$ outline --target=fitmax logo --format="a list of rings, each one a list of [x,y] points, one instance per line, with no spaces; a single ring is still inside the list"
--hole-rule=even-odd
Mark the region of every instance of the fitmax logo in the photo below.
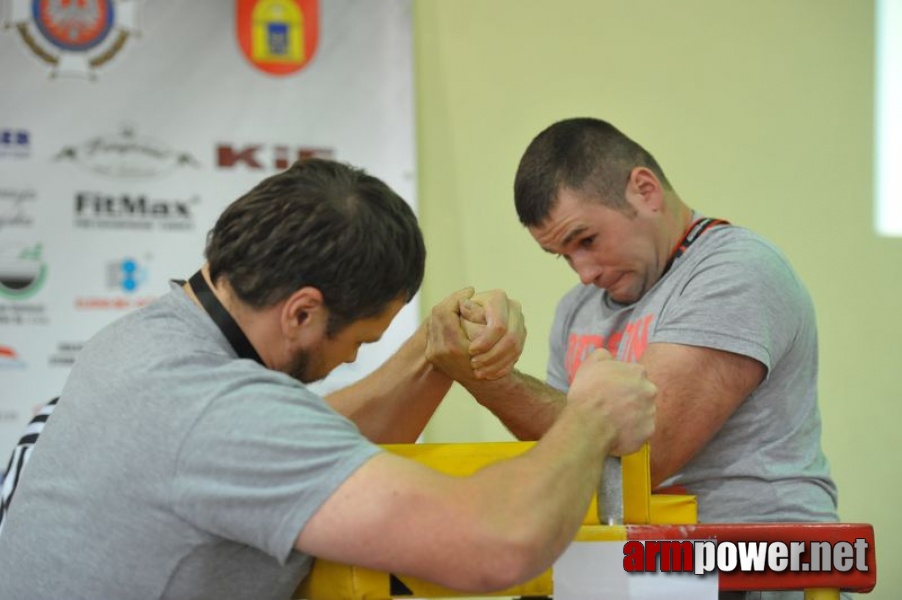
[[[77,193],[75,200],[75,211],[78,216],[88,215],[99,216],[122,217],[126,216],[151,217],[164,219],[175,218],[191,219],[192,213],[188,201],[170,200],[148,200],[146,196],[131,196],[127,195],[115,196],[108,196],[90,193]]]
[[[119,195],[107,195],[99,193],[80,192],[76,194],[74,201],[75,219],[76,226],[84,228],[112,228],[148,230],[156,226],[169,230],[190,230],[194,227],[192,207],[200,202],[198,196],[186,200],[152,199],[142,194],[136,195],[123,194]]]
[[[238,148],[229,144],[222,143],[217,145],[216,152],[216,163],[219,168],[234,168],[240,164],[248,168],[256,170],[270,169],[275,170],[285,170],[295,161],[313,158],[332,159],[335,154],[334,149],[318,147],[294,147],[283,145],[268,146],[261,144],[253,144]]]

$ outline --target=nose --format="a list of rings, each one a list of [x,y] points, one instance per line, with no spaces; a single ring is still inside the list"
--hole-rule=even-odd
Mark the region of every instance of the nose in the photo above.
[[[358,353],[359,347],[358,348],[354,348],[354,349],[350,354],[347,359],[343,362],[347,364],[353,363],[356,361]]]
[[[575,257],[571,259],[571,266],[578,275],[581,281],[585,285],[593,284],[602,273],[602,268],[587,257]]]

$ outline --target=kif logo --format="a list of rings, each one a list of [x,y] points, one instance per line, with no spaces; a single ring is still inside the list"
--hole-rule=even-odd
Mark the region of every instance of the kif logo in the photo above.
[[[6,27],[14,27],[33,54],[52,67],[52,76],[95,77],[95,69],[104,65],[119,53],[131,35],[137,33],[138,0],[11,0],[10,17]]]
[[[0,296],[17,300],[25,299],[34,295],[42,287],[46,274],[46,266],[41,258],[42,247],[40,243],[30,247],[15,245],[10,247],[0,248]]]
[[[240,163],[249,169],[260,170],[266,169],[277,170],[283,170],[289,167],[294,161],[314,158],[333,159],[335,154],[332,148],[312,147],[291,147],[284,145],[267,146],[262,144],[252,144],[238,147],[227,143],[219,143],[216,148],[216,163],[219,168],[233,168]]]
[[[0,129],[0,157],[27,158],[30,154],[30,139],[29,132],[25,130],[4,129]]]
[[[283,76],[298,71],[307,65],[316,51],[318,38],[318,0],[236,0],[236,32],[239,45],[244,55],[256,68],[272,75]]]

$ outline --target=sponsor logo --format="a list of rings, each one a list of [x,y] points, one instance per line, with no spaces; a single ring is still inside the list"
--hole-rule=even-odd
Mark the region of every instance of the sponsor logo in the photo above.
[[[43,285],[46,276],[47,268],[41,257],[42,247],[40,243],[30,247],[20,244],[15,244],[0,248],[0,297],[16,300],[23,300],[31,297],[39,291]]]
[[[75,309],[82,310],[101,311],[110,310],[117,311],[130,310],[135,308],[139,308],[153,301],[155,297],[146,297],[133,299],[122,297],[80,297],[75,299]]]
[[[6,27],[15,29],[28,49],[38,58],[51,67],[53,77],[82,77],[95,78],[97,68],[102,67],[118,55],[131,36],[137,33],[138,0],[12,0]]]
[[[12,304],[0,303],[0,325],[29,325],[42,326],[50,323],[44,305],[29,303],[14,303]]]
[[[34,203],[37,196],[35,191],[31,189],[24,189],[4,188],[0,187],[0,232],[7,228],[20,227],[29,227],[35,222],[30,210],[30,205]]]
[[[149,137],[137,135],[131,127],[123,127],[119,133],[94,137],[77,145],[65,147],[53,158],[58,161],[70,161],[89,172],[111,178],[130,180],[152,179],[163,176],[178,168],[191,167],[197,168],[201,164],[188,153],[173,150],[164,143]]]
[[[48,321],[44,305],[23,302],[36,294],[43,286],[47,272],[47,268],[41,257],[42,249],[41,243],[30,246],[26,244],[7,244],[0,247],[0,325],[46,325]],[[13,302],[3,302],[9,299]]]
[[[243,54],[254,67],[271,75],[284,76],[298,71],[305,67],[313,57],[317,48],[319,21],[317,0],[236,0],[236,33],[239,46]]]
[[[623,569],[629,573],[657,572],[705,574],[715,572],[728,573],[736,571],[748,573],[781,572],[802,573],[812,572],[819,573],[859,571],[868,572],[870,568],[867,560],[869,544],[866,538],[856,538],[854,542],[848,541],[751,541],[743,542],[700,540],[627,541],[623,548]]]
[[[15,129],[0,129],[0,158],[26,158],[30,156],[30,135],[27,130]]]
[[[0,369],[15,368],[24,368],[27,364],[22,360],[14,349],[8,346],[0,345]]]
[[[121,260],[109,263],[107,267],[107,284],[108,288],[116,289],[129,294],[136,292],[147,280],[148,268],[132,258],[126,258]]]
[[[84,297],[75,298],[75,305],[78,310],[102,310],[128,310],[143,306],[154,300],[153,296],[136,297],[136,293],[148,281],[148,272],[147,261],[138,261],[130,257],[109,262],[105,265],[106,277],[106,288],[120,292],[115,295]]]
[[[142,194],[128,194],[112,195],[95,192],[78,192],[74,198],[74,209],[75,225],[80,228],[147,230],[161,229],[166,230],[191,231],[195,227],[193,209],[201,201],[197,196],[186,199],[168,199],[152,198]]]
[[[49,357],[48,362],[51,367],[71,367],[74,363],[77,355],[83,346],[83,342],[58,342],[56,352]]]
[[[255,170],[283,170],[289,167],[294,161],[315,158],[332,159],[335,155],[334,149],[321,147],[302,147],[283,145],[250,144],[242,146],[237,146],[226,143],[219,143],[216,148],[216,165],[220,168],[235,168],[239,165]]]

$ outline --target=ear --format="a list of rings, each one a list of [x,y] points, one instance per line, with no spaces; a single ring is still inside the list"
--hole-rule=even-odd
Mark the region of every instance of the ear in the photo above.
[[[660,213],[664,207],[664,198],[663,187],[654,172],[646,167],[635,167],[631,172],[627,183],[626,196],[630,203],[640,212]]]
[[[283,303],[280,313],[280,324],[284,336],[291,340],[298,341],[303,341],[312,335],[316,336],[324,332],[328,319],[328,314],[321,291],[313,287],[303,287],[291,294]]]

